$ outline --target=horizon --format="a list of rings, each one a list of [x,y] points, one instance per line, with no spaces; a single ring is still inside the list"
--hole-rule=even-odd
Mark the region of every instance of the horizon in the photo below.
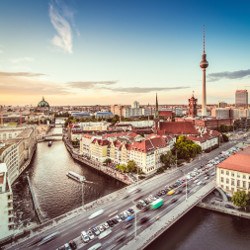
[[[209,64],[207,71],[207,103],[214,103],[223,102],[234,103],[236,89],[248,89],[250,72],[249,62],[250,52],[248,48],[250,41],[250,35],[248,25],[250,18],[248,11],[250,4],[243,1],[198,1],[192,0],[187,2],[177,1],[133,1],[119,2],[112,0],[103,1],[57,0],[33,0],[10,0],[0,2],[0,105],[7,105],[19,106],[32,104],[34,107],[44,95],[51,106],[85,106],[121,104],[125,105],[136,100],[140,103],[154,104],[156,91],[160,102],[164,105],[186,105],[193,92],[201,105],[202,72],[199,66],[202,53],[202,31],[205,24],[206,38],[206,51]],[[212,6],[216,2],[216,8]]]

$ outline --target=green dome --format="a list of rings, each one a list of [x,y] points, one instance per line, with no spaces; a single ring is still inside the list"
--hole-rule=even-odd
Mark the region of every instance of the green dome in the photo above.
[[[45,102],[44,96],[40,102],[39,102],[37,106],[40,107],[50,107],[49,103],[46,101]]]

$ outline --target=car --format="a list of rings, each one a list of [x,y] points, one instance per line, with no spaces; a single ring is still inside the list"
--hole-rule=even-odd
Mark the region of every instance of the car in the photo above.
[[[93,239],[94,239],[94,235],[92,231],[90,230],[88,230],[87,235],[89,236],[90,240]]]
[[[175,193],[177,195],[182,193],[182,189],[178,189]]]
[[[115,238],[115,240],[118,244],[119,243],[123,242],[126,238],[126,235],[123,233],[119,235]]]
[[[119,223],[119,222],[115,217],[114,219],[113,217],[112,222],[115,224]]]
[[[73,248],[73,250],[76,249],[77,249],[77,245],[74,240],[71,240],[69,243],[69,244],[72,250]]]
[[[72,249],[69,244],[70,243],[65,243],[64,245],[64,249],[67,250],[72,250]]]
[[[87,231],[82,231],[81,233],[81,237],[84,243],[85,243],[89,242],[90,239],[87,233],[85,232]]]
[[[196,185],[198,186],[202,184],[202,181],[199,181],[199,183],[198,181]]]
[[[100,232],[98,228],[96,227],[94,227],[91,229],[93,233],[97,236],[101,233]]]
[[[134,220],[135,216],[134,215],[130,215],[132,216],[128,216],[126,219],[126,222],[130,222],[130,221]]]
[[[98,227],[99,231],[102,232],[106,229],[101,225],[99,226]]]
[[[199,179],[196,179],[192,182],[195,183],[199,182]]]
[[[50,241],[51,241],[56,238],[59,234],[59,232],[55,232],[42,238],[42,240],[36,245],[39,246],[40,246]]]
[[[146,206],[145,206],[140,210],[143,212],[145,212],[149,210],[150,208],[150,206],[148,205]]]
[[[109,225],[106,221],[103,225],[104,228],[108,229],[109,227]]]
[[[110,226],[108,227],[113,227],[114,225],[114,223],[111,219],[105,222]]]
[[[145,217],[147,216],[143,217],[140,219],[140,224],[144,224],[149,221],[149,217]]]
[[[117,219],[118,222],[121,222],[122,220],[118,214],[117,216],[116,214],[115,219]]]
[[[171,199],[170,203],[174,203],[179,200],[176,198],[172,198],[174,199]]]
[[[131,227],[131,226],[134,224],[129,222],[127,223],[123,226],[123,229],[127,229]]]
[[[129,208],[128,211],[132,214],[134,214],[134,210],[131,208]]]

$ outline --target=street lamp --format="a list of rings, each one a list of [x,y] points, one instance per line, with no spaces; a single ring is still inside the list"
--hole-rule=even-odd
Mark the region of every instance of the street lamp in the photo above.
[[[83,190],[84,186],[84,181],[81,181],[82,191],[82,208],[84,205],[84,188]]]

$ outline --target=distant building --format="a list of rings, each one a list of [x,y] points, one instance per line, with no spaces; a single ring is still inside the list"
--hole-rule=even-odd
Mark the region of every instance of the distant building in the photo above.
[[[235,107],[237,108],[241,107],[246,108],[248,107],[248,91],[246,90],[236,90],[235,95]]]
[[[89,118],[90,117],[90,113],[85,111],[83,112],[73,112],[72,111],[71,116],[79,118]]]
[[[219,102],[218,104],[218,108],[226,108],[228,104],[225,102]]]
[[[11,185],[8,178],[8,172],[7,167],[5,163],[0,163],[0,239],[4,238],[8,236],[14,232],[14,224],[13,203],[13,196],[12,192]]]
[[[244,190],[242,191],[249,192],[250,190],[250,163],[249,165],[250,159],[250,147],[248,147],[241,151],[237,152],[236,154],[232,155],[228,158],[219,164],[218,163],[216,181],[218,186],[222,188],[225,192],[231,195],[235,192],[239,190]]]
[[[99,111],[95,113],[95,117],[98,118],[107,119],[108,118],[112,118],[114,116],[112,112],[106,111]]]
[[[48,102],[46,101],[45,100],[43,96],[42,99],[38,104],[37,107],[38,112],[39,111],[49,111],[50,110],[50,106]]]

